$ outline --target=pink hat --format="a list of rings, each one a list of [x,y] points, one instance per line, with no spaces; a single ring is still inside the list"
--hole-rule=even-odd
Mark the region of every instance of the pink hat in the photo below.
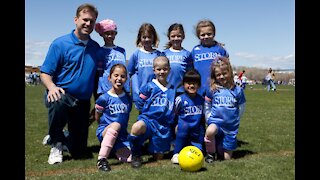
[[[113,20],[109,19],[104,19],[106,20],[103,20],[98,23],[96,23],[95,27],[95,31],[99,33],[100,34],[101,34],[107,31],[117,31],[117,26],[115,22]]]

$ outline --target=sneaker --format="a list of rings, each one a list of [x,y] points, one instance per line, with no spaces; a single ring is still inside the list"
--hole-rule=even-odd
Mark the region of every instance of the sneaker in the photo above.
[[[109,165],[107,160],[105,159],[107,158],[102,158],[98,160],[96,165],[98,169],[98,170],[103,171],[110,171],[111,169],[110,165]]]
[[[215,154],[217,153],[211,154],[208,153],[205,158],[205,161],[208,163],[213,163],[215,160]]]
[[[178,160],[178,155],[179,155],[177,152],[176,155],[175,153],[171,159],[171,162],[174,164],[178,164],[179,163]]]
[[[131,166],[134,168],[140,168],[142,165],[142,158],[139,156],[134,156],[132,157]]]
[[[49,142],[51,138],[50,139],[50,135],[46,135],[43,139],[42,144],[45,145],[50,145],[50,142]]]
[[[43,139],[42,144],[45,145],[51,145],[51,140],[50,135],[46,135]],[[62,151],[69,152],[69,150],[67,146],[68,145],[63,144],[62,149],[64,150]],[[68,130],[63,130],[64,135],[67,139],[68,138],[69,134]]]
[[[48,163],[51,164],[61,163],[63,160],[62,147],[62,143],[60,142],[56,142],[58,143],[54,144],[50,151],[50,154],[48,159]]]

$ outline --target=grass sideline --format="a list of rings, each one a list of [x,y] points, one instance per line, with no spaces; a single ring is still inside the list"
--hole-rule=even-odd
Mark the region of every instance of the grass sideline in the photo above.
[[[94,154],[92,159],[74,160],[70,159],[68,153],[64,153],[64,160],[63,164],[51,165],[47,163],[50,147],[42,145],[42,139],[47,133],[47,109],[45,108],[43,98],[44,90],[44,86],[25,86],[25,179],[99,179],[103,178],[126,179],[193,179],[262,179],[275,179],[288,180],[295,179],[295,86],[277,86],[277,92],[267,92],[262,85],[255,85],[246,87],[245,93],[247,101],[246,106],[246,110],[241,120],[238,138],[239,142],[239,146],[234,153],[234,158],[229,161],[222,161],[216,162],[211,165],[205,163],[202,169],[198,172],[185,172],[180,170],[179,166],[171,163],[169,157],[163,160],[155,162],[149,162],[149,156],[143,156],[145,164],[139,169],[135,169],[131,168],[130,164],[123,164],[114,159],[109,160],[112,170],[106,173],[98,171],[95,166],[99,149],[99,144],[95,134],[97,124],[93,123],[89,128],[89,136],[88,145]],[[136,119],[137,111],[133,108],[130,118],[129,127]]]

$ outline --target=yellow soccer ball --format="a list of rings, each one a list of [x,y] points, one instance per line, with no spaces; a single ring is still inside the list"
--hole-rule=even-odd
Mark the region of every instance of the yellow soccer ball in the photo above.
[[[180,168],[183,170],[192,172],[200,170],[203,166],[204,162],[204,157],[202,151],[198,148],[194,146],[185,146],[179,153],[178,160]]]

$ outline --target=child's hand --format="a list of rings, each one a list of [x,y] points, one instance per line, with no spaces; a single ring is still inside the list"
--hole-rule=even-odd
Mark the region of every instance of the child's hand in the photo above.
[[[219,60],[226,62],[229,62],[229,58],[227,57],[222,56],[218,56]]]

